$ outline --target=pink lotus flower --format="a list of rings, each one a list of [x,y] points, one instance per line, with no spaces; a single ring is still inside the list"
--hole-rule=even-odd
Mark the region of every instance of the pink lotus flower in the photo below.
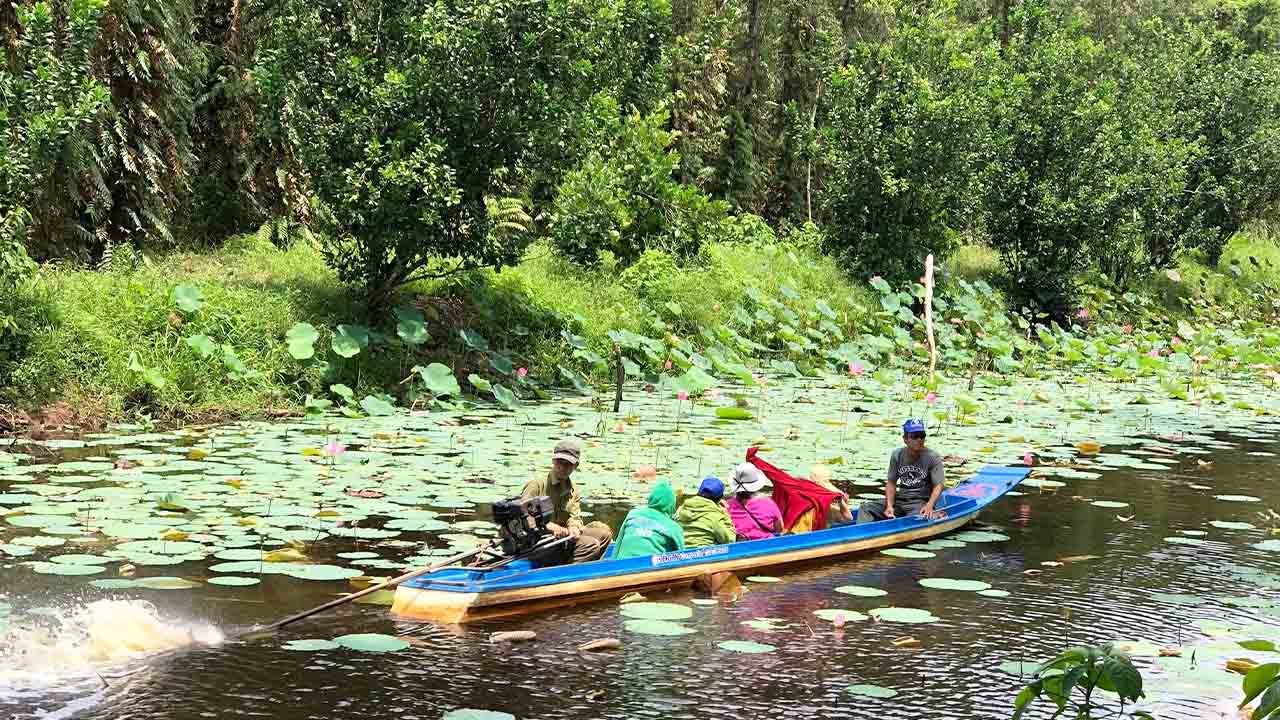
[[[1153,358],[1159,358],[1161,354],[1159,348],[1152,348],[1146,355]]]
[[[708,399],[717,399],[720,395],[720,391],[716,388],[711,388],[704,392],[704,396]]]
[[[1183,343],[1183,340],[1178,336],[1176,335],[1171,338],[1171,345],[1179,345]]]
[[[518,376],[522,379],[527,377],[528,373],[528,369],[525,367],[520,367],[517,371]]]
[[[1126,324],[1122,326],[1122,333],[1128,335],[1134,333],[1134,326],[1131,324]]]
[[[839,628],[843,627],[846,623],[846,614],[842,611],[837,611],[834,615],[832,621],[835,628]]]
[[[1076,317],[1080,319],[1089,319],[1090,314],[1087,308],[1082,308],[1077,312]]]
[[[679,401],[683,401],[687,400],[689,396],[687,392],[683,390],[678,391],[676,396]]]
[[[1023,459],[1024,465],[1030,466],[1034,464],[1034,457],[1030,451],[1024,453]]]
[[[932,392],[928,392],[925,397],[927,404],[932,405],[937,402],[938,396]]]
[[[672,361],[669,359],[665,361],[664,366],[664,370],[671,370],[673,366]]]
[[[1020,398],[1016,400],[1016,405],[1019,407],[1023,407],[1025,404],[1025,400]]]
[[[859,363],[850,361],[848,364],[848,370],[849,374],[856,377],[860,377],[865,374],[865,368]]]
[[[345,446],[335,440],[333,440],[324,445],[322,450],[325,455],[331,457],[336,457],[342,455],[346,450]]]

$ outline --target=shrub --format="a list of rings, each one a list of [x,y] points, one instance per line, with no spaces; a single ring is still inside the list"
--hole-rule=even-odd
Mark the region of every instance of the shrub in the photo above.
[[[673,147],[674,134],[665,129],[667,119],[664,112],[649,115],[631,114],[608,131],[609,143],[604,149],[593,151],[565,177],[556,194],[552,236],[554,244],[561,254],[584,266],[597,264],[606,250],[624,267],[634,263],[647,250],[660,250],[686,261],[697,257],[704,246],[723,237],[726,232],[728,205],[713,199],[693,185],[682,184],[675,179],[681,159]]]

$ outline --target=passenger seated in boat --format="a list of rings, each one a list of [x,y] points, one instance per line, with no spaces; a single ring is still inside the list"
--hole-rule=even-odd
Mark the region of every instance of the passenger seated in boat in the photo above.
[[[929,519],[945,518],[947,513],[935,507],[944,488],[945,474],[942,457],[925,447],[926,429],[922,420],[909,418],[903,425],[903,447],[893,451],[890,458],[885,487],[885,500],[863,502],[857,515],[859,523],[904,517],[916,514]]]
[[[666,481],[661,481],[651,490],[646,507],[630,510],[619,530],[612,559],[625,559],[681,550],[685,549],[685,540],[682,528],[672,517],[676,508],[676,499],[674,491]]]
[[[686,548],[695,548],[730,543],[736,539],[736,530],[733,522],[722,503],[724,491],[724,484],[718,477],[710,476],[703,480],[696,495],[685,500],[680,506],[675,518],[683,530]]]
[[[793,533],[824,529],[837,520],[846,521],[851,518],[845,494],[830,484],[829,473],[823,466],[815,470],[818,476],[825,478],[825,484],[815,482],[812,475],[810,479],[798,478],[776,467],[759,457],[757,448],[748,448],[746,456],[748,462],[773,483],[772,499],[781,512],[784,528]],[[845,503],[845,511],[840,512],[836,505],[841,502]]]
[[[767,484],[767,479],[761,471],[750,463],[742,463],[735,468],[733,479],[733,488],[736,495],[727,502],[727,510],[733,522],[738,540],[749,540],[770,538],[782,533],[784,529],[783,518],[780,510],[771,497],[761,493]]]
[[[818,464],[812,468],[809,477],[809,481],[828,491],[837,495],[829,504],[826,515],[826,527],[830,527],[849,523],[853,521],[853,516],[847,494],[837,488],[831,480],[831,471],[826,465]],[[792,534],[804,533],[816,529],[823,529],[822,525],[815,528],[814,521],[817,514],[817,508],[810,508],[802,513],[789,530]]]
[[[528,482],[522,491],[522,497],[549,496],[554,507],[552,520],[547,527],[558,537],[574,537],[573,563],[594,561],[602,557],[612,540],[613,534],[608,525],[598,521],[584,525],[581,515],[581,499],[577,488],[571,478],[580,461],[582,446],[578,439],[570,437],[562,440],[554,447],[552,465],[545,478],[536,478]]]

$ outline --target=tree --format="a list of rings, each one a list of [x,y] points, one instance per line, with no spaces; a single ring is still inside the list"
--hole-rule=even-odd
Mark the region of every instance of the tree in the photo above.
[[[649,94],[656,61],[654,45],[664,39],[669,18],[662,4],[603,0],[564,4],[547,0],[492,0],[454,5],[425,2],[287,0],[287,10],[275,23],[255,74],[275,132],[289,150],[299,178],[305,176],[326,259],[343,280],[361,286],[370,302],[383,303],[394,289],[406,283],[481,266],[501,266],[515,262],[524,248],[523,233],[495,232],[487,198],[538,193],[540,187],[554,187],[576,136],[566,131],[593,93],[603,87],[637,100]]]

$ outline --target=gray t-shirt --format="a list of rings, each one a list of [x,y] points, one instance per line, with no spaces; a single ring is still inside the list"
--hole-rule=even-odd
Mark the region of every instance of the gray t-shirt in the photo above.
[[[891,454],[887,477],[888,481],[896,482],[896,492],[895,501],[905,503],[923,503],[927,501],[935,485],[944,484],[944,467],[941,457],[929,449],[924,449],[918,458],[913,461],[909,460],[909,449],[901,446]]]

